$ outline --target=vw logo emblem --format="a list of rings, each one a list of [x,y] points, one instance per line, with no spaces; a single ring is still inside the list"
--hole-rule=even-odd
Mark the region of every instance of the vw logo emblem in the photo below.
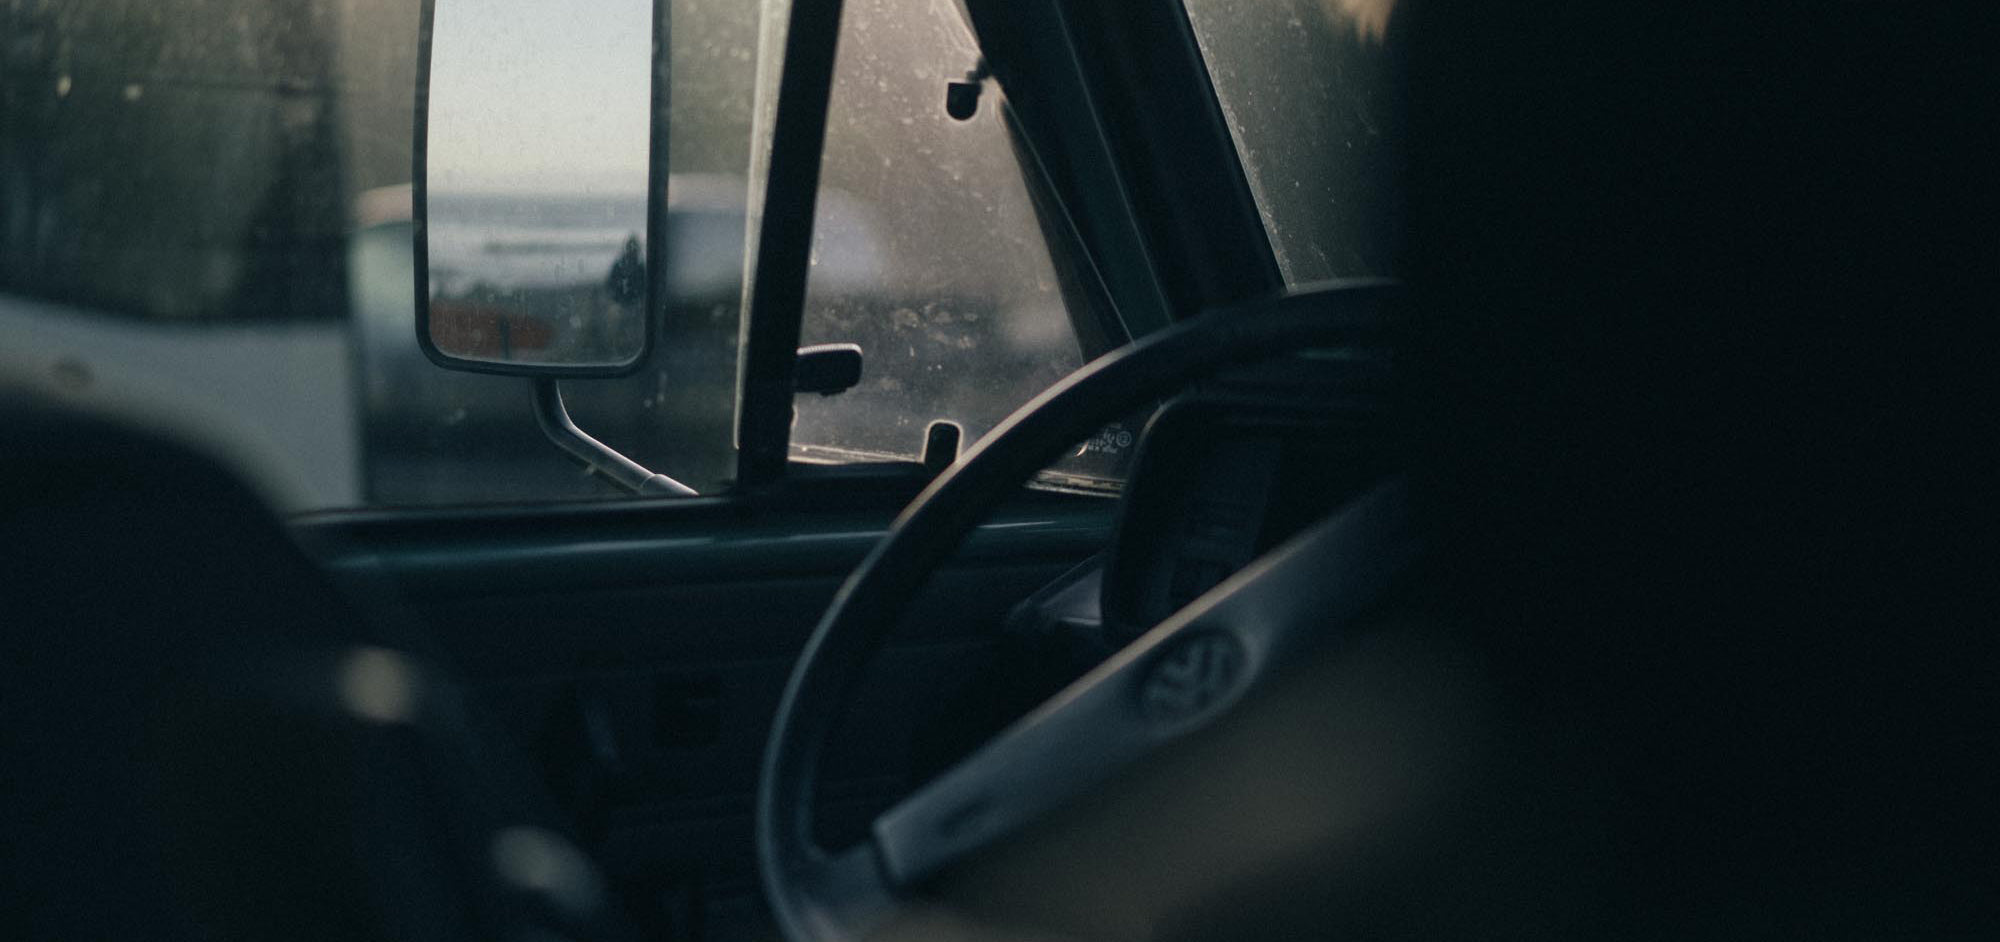
[[[1236,690],[1244,662],[1242,647],[1232,635],[1216,631],[1204,631],[1174,639],[1154,658],[1140,687],[1140,706],[1148,718],[1162,725],[1179,725],[1202,717]]]

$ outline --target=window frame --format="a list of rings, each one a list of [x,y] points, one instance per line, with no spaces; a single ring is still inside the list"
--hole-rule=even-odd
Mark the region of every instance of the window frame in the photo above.
[[[1177,0],[1024,3],[1007,0],[964,0],[963,7],[991,74],[1008,87],[1007,122],[1057,262],[1083,277],[1084,291],[1106,303],[1104,335],[1126,339],[1216,305],[1283,291],[1282,278],[1183,5]],[[736,493],[762,492],[791,481],[929,476],[915,461],[827,467],[790,460],[794,362],[802,325],[815,208],[842,12],[841,0],[790,4],[752,279],[746,290],[745,337],[739,378]],[[1174,199],[1146,198],[1148,193],[1175,193]]]
[[[1218,305],[1283,290],[1281,277],[1180,0],[1109,0],[1099,13],[1090,1],[963,0],[962,8],[991,73],[1007,90],[1005,117],[1058,268],[1071,267],[1081,292],[1104,305],[1090,312],[1113,342],[1128,339]],[[600,519],[652,506],[674,518],[733,506],[747,512],[831,501],[878,505],[907,502],[936,474],[914,460],[828,465],[790,460],[793,374],[802,324],[813,227],[843,1],[790,3],[751,275],[745,285],[743,343],[737,379],[736,478],[727,490],[693,498],[307,511],[299,517],[321,521],[353,515],[431,521],[489,515]],[[1193,90],[1194,98],[1173,109],[1153,109],[1154,81]],[[1124,125],[1106,118],[1119,110],[1161,113]],[[1172,201],[1149,198],[1177,180]],[[1161,29],[1177,40],[1148,50]],[[1175,208],[1191,193],[1202,195],[1191,207]],[[1115,57],[1123,68],[1092,62]]]
[[[758,490],[784,478],[788,469],[795,363],[802,325],[828,108],[830,103],[843,1],[794,0],[789,6],[762,205],[757,207],[757,241],[751,278],[745,289],[745,328],[738,375],[737,470],[733,491]]]
[[[987,48],[996,75],[1018,77],[1021,88],[1012,94],[1037,142],[1063,143],[1069,179],[1058,183],[1075,205],[1086,205],[1093,192],[1115,186],[1161,293],[1164,309],[1161,321],[1184,319],[1209,308],[1284,292],[1283,280],[1188,16],[1181,0],[963,0]],[[1118,244],[1113,225],[1092,229],[1092,256],[1114,263],[1131,250]],[[1064,128],[1072,115],[1088,115],[1090,128]]]

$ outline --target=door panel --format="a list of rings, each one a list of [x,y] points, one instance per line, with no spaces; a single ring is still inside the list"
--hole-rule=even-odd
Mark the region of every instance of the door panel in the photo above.
[[[690,501],[678,509],[652,505],[621,514],[600,506],[552,511],[329,515],[297,521],[297,533],[333,570],[410,611],[525,750],[623,892],[635,917],[662,938],[713,939],[760,937],[767,931],[753,873],[751,798],[768,723],[798,650],[841,582],[887,528],[888,509],[761,508],[730,501]],[[991,659],[1001,622],[1015,604],[1101,548],[1111,533],[1113,501],[1029,493],[974,535],[914,604],[895,643],[872,665],[869,684],[845,724],[828,757],[821,815],[829,842],[857,840],[874,814],[909,788],[912,769],[937,765],[924,744],[967,740],[934,705],[947,702]]]

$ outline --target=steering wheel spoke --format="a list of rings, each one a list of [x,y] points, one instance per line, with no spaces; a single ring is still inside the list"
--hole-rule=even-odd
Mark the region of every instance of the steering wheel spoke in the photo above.
[[[866,938],[872,930],[893,917],[898,910],[898,892],[888,883],[875,846],[865,841],[838,853],[819,853],[793,862],[793,869],[786,879],[801,890],[801,898],[807,902],[795,915],[814,939]]]
[[[975,525],[1038,471],[1104,424],[1229,367],[1297,350],[1372,342],[1384,333],[1385,312],[1401,295],[1395,282],[1352,280],[1184,321],[1095,360],[1013,413],[916,498],[844,585],[801,653],[774,720],[757,795],[757,852],[766,894],[782,931],[791,940],[853,938],[894,908],[903,889],[1039,816],[1144,754],[1208,723],[1286,659],[1290,650],[1369,602],[1407,558],[1400,484],[1387,484],[1319,527],[1311,529],[1205,595],[876,823],[873,842],[838,856],[823,851],[812,838],[813,781],[835,717],[922,582]]]
[[[876,819],[873,831],[884,877],[895,887],[922,882],[949,864],[1017,831],[1140,758],[1205,726],[1310,646],[1338,638],[1338,627],[1378,599],[1416,552],[1400,480],[1378,486],[1334,516],[1301,534],[1194,601],[903,802]]]

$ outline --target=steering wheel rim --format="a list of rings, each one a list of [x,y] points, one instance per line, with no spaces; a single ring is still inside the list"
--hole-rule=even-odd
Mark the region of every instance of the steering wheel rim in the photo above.
[[[870,841],[834,855],[813,838],[813,794],[821,753],[870,656],[881,647],[918,589],[969,532],[1032,475],[1106,423],[1229,367],[1295,350],[1378,339],[1385,324],[1384,312],[1402,293],[1393,280],[1369,279],[1336,282],[1269,301],[1218,310],[1167,328],[1092,361],[1018,409],[916,497],[841,587],[799,655],[779,704],[764,754],[755,806],[756,844],[761,882],[782,933],[794,941],[856,938],[872,914],[892,906],[897,896]]]

